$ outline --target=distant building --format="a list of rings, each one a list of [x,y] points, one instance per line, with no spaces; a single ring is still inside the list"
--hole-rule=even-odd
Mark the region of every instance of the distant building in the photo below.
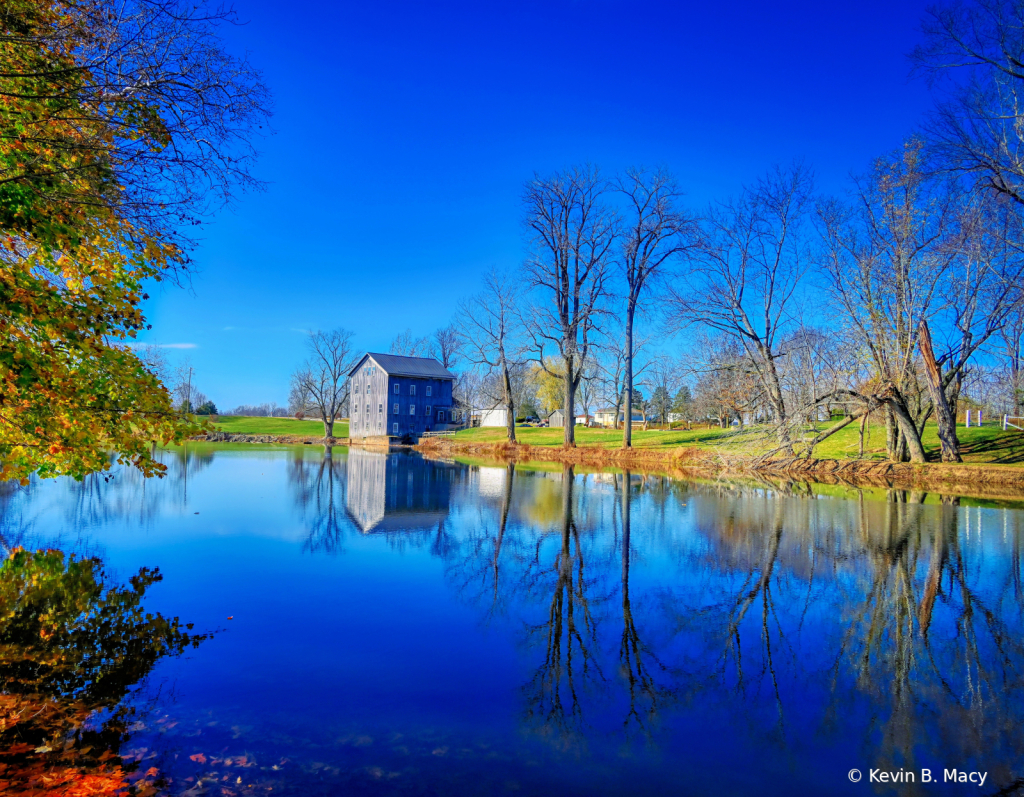
[[[564,423],[565,415],[563,410],[557,409],[548,416],[548,423],[549,427],[557,427],[559,428],[564,427]]]
[[[435,359],[376,353],[367,353],[350,372],[350,438],[409,435],[415,438],[425,432],[445,430],[458,427],[459,414],[453,404],[452,390],[455,377]]]
[[[610,428],[622,423],[624,416],[623,412],[619,409],[615,408],[605,408],[595,412],[594,418],[596,423],[601,426]],[[632,424],[643,423],[643,415],[634,411],[632,414]]]
[[[474,409],[471,414],[471,425],[475,427],[507,427],[508,411],[504,406],[499,408],[482,408]]]

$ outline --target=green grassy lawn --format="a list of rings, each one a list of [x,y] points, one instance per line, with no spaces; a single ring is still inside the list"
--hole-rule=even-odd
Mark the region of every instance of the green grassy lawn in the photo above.
[[[214,425],[217,430],[235,434],[270,435],[289,435],[313,437],[323,437],[324,427],[322,421],[300,420],[292,418],[281,418],[234,416],[220,416]],[[334,436],[339,438],[348,436],[348,423],[344,421],[336,421],[334,425]]]
[[[750,427],[746,429],[633,430],[633,445],[638,448],[670,448],[682,446],[692,446],[731,453],[758,454],[774,446],[774,442],[766,438],[769,431],[762,427]],[[957,429],[965,462],[1024,465],[1024,432],[1012,430],[1004,432],[995,424],[988,426]],[[859,432],[857,424],[851,424],[816,447],[815,457],[844,459],[857,457]],[[577,445],[617,448],[621,446],[622,430],[594,429],[578,427],[576,431]],[[516,428],[517,438],[521,443],[540,446],[559,446],[563,438],[563,430],[558,428]],[[498,443],[505,439],[505,429],[488,427],[459,431],[457,441],[469,443]],[[869,428],[865,438],[865,458],[885,459],[885,428],[877,425]],[[935,424],[926,426],[923,443],[930,459],[938,461],[940,448]],[[817,432],[808,426],[804,433],[805,438],[813,437]],[[823,423],[817,426],[818,432],[828,426]]]

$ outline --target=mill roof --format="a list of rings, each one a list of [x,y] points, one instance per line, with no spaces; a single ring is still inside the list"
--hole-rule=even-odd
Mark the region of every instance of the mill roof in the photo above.
[[[371,358],[385,373],[394,376],[405,376],[450,379],[455,379],[454,375],[444,368],[442,364],[434,358],[412,357],[391,354],[377,353],[366,353],[349,373],[350,377],[360,367],[367,358]]]

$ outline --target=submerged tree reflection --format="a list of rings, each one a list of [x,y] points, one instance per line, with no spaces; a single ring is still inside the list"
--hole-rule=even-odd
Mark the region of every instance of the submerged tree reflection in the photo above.
[[[346,457],[335,455],[334,446],[326,446],[321,457],[309,457],[303,449],[297,449],[294,456],[289,460],[288,479],[293,488],[295,500],[307,525],[308,533],[303,547],[307,550],[334,553],[342,550],[344,533],[350,524],[345,513],[348,486],[346,482]]]
[[[580,476],[567,466],[560,475],[506,467],[488,472],[489,492],[455,509],[462,536],[443,553],[450,583],[491,622],[496,618],[517,629],[533,664],[522,690],[526,726],[563,748],[581,748],[597,733],[635,731],[650,739],[667,708],[685,705],[732,728],[748,726],[751,737],[792,753],[811,744],[861,745],[875,766],[909,767],[956,753],[963,765],[994,749],[1008,762],[1024,753],[1024,745],[1011,730],[1024,712],[1024,657],[1020,550],[1024,513],[1005,512],[999,538],[980,535],[978,510],[918,491],[846,492],[834,498],[809,485],[697,484],[627,473]]]
[[[582,691],[603,680],[598,654],[598,631],[590,593],[594,588],[594,579],[587,574],[585,549],[574,513],[575,480],[573,467],[567,464],[563,471],[560,527],[556,546],[546,545],[544,538],[537,540],[524,577],[535,596],[549,596],[544,621],[528,625],[529,641],[543,651],[540,664],[524,688],[527,722],[537,731],[566,745],[578,743],[583,727]]]
[[[159,784],[156,769],[142,773],[123,763],[118,754],[126,740],[135,709],[128,699],[159,660],[196,646],[208,636],[195,634],[177,619],[146,612],[142,604],[147,589],[161,578],[157,571],[144,568],[125,585],[111,584],[98,559],[67,558],[58,550],[32,552],[17,548],[0,568],[0,792],[15,794],[116,794],[131,786],[139,793],[153,793]]]

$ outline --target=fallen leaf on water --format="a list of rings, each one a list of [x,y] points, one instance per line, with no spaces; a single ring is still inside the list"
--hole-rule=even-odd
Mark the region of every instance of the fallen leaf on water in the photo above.
[[[228,616],[227,619],[229,620],[233,620],[233,616]]]
[[[207,760],[204,754],[199,753],[189,756],[192,761],[205,764]]]

